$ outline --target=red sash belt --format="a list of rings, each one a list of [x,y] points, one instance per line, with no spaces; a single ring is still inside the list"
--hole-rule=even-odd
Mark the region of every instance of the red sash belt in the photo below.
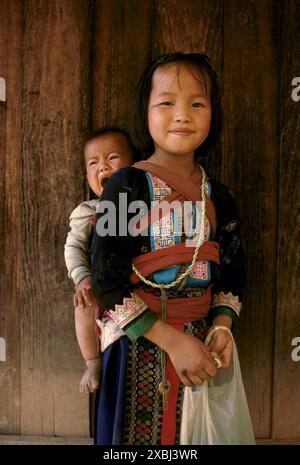
[[[167,300],[167,315],[166,322],[173,325],[182,324],[191,321],[195,321],[207,316],[211,303],[211,290],[210,288],[201,295],[187,298],[175,298]],[[135,293],[145,302],[150,309],[160,317],[161,317],[161,306],[160,297],[150,293],[135,289]]]

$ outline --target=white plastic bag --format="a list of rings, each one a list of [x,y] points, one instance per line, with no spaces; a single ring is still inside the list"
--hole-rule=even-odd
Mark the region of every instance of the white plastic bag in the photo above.
[[[225,369],[220,368],[216,376],[210,380],[204,382],[201,386],[187,387],[184,388],[184,395],[180,439],[180,444],[189,445],[228,445],[255,444],[255,440],[250,416],[242,379],[238,355],[234,339],[233,341],[233,359],[230,367]]]

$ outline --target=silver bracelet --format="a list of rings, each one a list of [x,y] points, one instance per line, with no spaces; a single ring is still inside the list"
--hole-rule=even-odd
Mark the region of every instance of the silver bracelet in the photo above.
[[[219,330],[223,330],[227,331],[230,335],[232,339],[234,339],[231,331],[228,327],[219,325],[213,326],[213,329],[210,331],[205,340],[205,345],[207,346],[209,343],[211,339],[213,333]]]

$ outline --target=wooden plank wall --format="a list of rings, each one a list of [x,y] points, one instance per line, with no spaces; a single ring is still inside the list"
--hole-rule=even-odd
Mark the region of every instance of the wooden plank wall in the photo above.
[[[4,337],[6,344],[6,362],[0,362],[0,433],[15,434],[20,434],[20,280],[21,258],[19,253],[23,243],[21,235],[20,218],[21,211],[20,204],[21,154],[21,113],[22,109],[21,92],[21,26],[22,10],[20,1],[10,2],[0,0],[1,21],[0,34],[0,76],[6,80],[6,102],[0,102],[0,251],[0,337]]]
[[[272,380],[274,317],[275,300],[274,285],[276,281],[276,260],[277,182],[278,148],[276,132],[277,118],[277,71],[275,31],[276,19],[273,0],[261,2],[245,2],[241,0],[230,0],[225,3],[224,16],[224,67],[223,71],[224,87],[224,117],[222,179],[234,193],[240,213],[246,254],[247,276],[247,284],[240,323],[237,337],[245,384],[257,437],[268,437],[270,433]]]
[[[7,175],[0,180],[1,245],[6,252],[0,263],[5,271],[1,277],[1,320],[0,335],[7,338],[9,348],[5,371],[1,371],[0,386],[10,390],[1,399],[0,432],[7,434],[89,436],[88,401],[76,392],[83,365],[75,337],[71,298],[74,289],[67,278],[63,257],[63,247],[68,227],[68,214],[85,196],[81,156],[83,138],[89,127],[116,124],[128,128],[130,107],[137,77],[152,57],[175,50],[207,52],[219,74],[224,106],[224,129],[221,143],[205,163],[208,173],[227,184],[235,195],[242,220],[248,275],[243,314],[236,334],[246,390],[257,438],[299,438],[299,398],[295,394],[300,381],[297,363],[291,360],[291,339],[300,335],[298,311],[299,241],[298,209],[300,204],[297,180],[299,172],[299,104],[290,99],[292,78],[300,74],[296,48],[299,41],[299,2],[270,0],[195,0],[110,0],[0,1],[6,26],[0,30],[0,73],[8,76],[9,101],[0,107],[0,167]],[[8,226],[14,231],[14,239],[2,234]],[[23,100],[21,132],[21,95]],[[15,253],[16,246],[22,255]],[[8,279],[14,273],[16,279]]]
[[[144,68],[151,58],[151,1],[132,0],[129,2],[125,0],[96,0],[94,18],[94,43],[92,83],[93,87],[92,110],[92,119],[94,129],[103,125],[116,125],[128,129],[130,106],[137,76],[140,70]]]
[[[83,139],[89,127],[90,109],[90,53],[92,17],[89,0],[62,0],[41,2],[37,0],[24,1],[23,18],[23,106],[22,121],[23,131],[21,193],[22,213],[22,308],[21,416],[22,434],[62,435],[81,436],[89,435],[88,399],[79,394],[78,388],[83,364],[75,340],[72,298],[73,289],[67,277],[63,256],[64,244],[68,227],[68,214],[84,197],[82,158]]]
[[[273,417],[272,434],[273,438],[300,438],[300,361],[292,360],[291,354],[295,346],[291,346],[293,338],[300,338],[299,296],[300,254],[300,183],[300,101],[296,102],[291,98],[292,89],[291,82],[294,77],[300,78],[299,50],[300,36],[300,3],[296,0],[292,0],[288,2],[279,2],[279,16],[281,20],[279,34],[279,122],[280,149],[279,168],[279,202],[277,279],[276,336],[274,347],[275,356],[273,404]]]

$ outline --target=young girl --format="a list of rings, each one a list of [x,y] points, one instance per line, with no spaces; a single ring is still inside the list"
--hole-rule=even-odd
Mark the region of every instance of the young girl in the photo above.
[[[117,127],[104,127],[94,131],[87,139],[84,148],[84,157],[88,183],[91,190],[98,198],[83,202],[73,210],[70,216],[70,227],[65,246],[65,260],[69,276],[73,280],[76,287],[73,301],[75,309],[75,324],[78,343],[82,354],[87,366],[86,370],[80,382],[80,392],[88,394],[96,390],[99,385],[100,362],[99,353],[99,341],[95,329],[95,319],[98,315],[98,306],[92,294],[91,289],[90,249],[93,232],[93,220],[96,214],[96,209],[105,184],[112,173],[121,168],[129,166],[136,160],[136,153],[127,132]]]
[[[232,356],[232,343],[230,329],[239,316],[241,305],[241,292],[245,279],[238,220],[234,202],[226,187],[212,179],[207,179],[198,157],[205,155],[217,141],[220,133],[220,100],[216,75],[206,55],[174,53],[159,57],[146,68],[138,83],[132,118],[132,139],[147,160],[120,171],[111,177],[104,189],[101,201],[110,201],[115,213],[116,234],[103,234],[104,203],[100,211],[92,248],[92,278],[94,294],[104,308],[103,329],[110,323],[103,355],[101,391],[97,402],[95,444],[179,444],[184,386],[198,385],[215,376],[220,366],[229,367]],[[162,201],[171,207],[160,215],[158,205]],[[138,222],[134,216],[137,204],[144,213]],[[209,331],[213,334],[208,348],[203,342]],[[128,213],[122,206],[120,196],[127,199]],[[191,206],[184,215],[180,214],[180,207]],[[127,218],[128,230],[124,235],[124,219]]]

